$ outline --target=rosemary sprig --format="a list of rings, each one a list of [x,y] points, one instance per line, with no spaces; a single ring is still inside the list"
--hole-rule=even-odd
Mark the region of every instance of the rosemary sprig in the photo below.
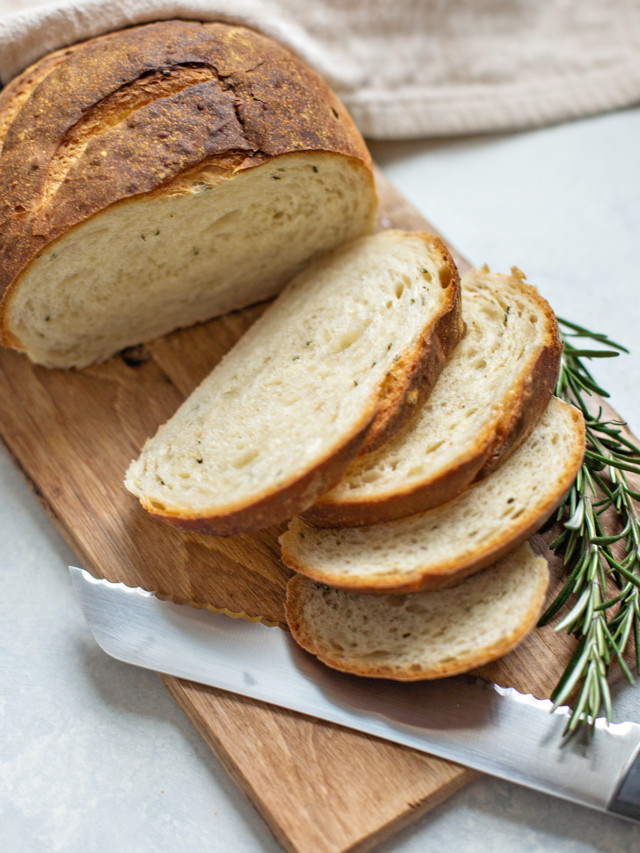
[[[550,547],[561,556],[568,576],[562,588],[538,623],[543,626],[565,607],[569,610],[556,627],[556,631],[566,630],[578,639],[578,645],[551,697],[556,708],[576,694],[564,734],[572,733],[582,724],[592,724],[597,716],[611,717],[611,702],[608,678],[611,665],[616,660],[631,683],[633,677],[624,657],[631,637],[635,640],[636,670],[640,675],[640,520],[636,503],[640,496],[629,484],[628,472],[640,474],[640,450],[621,433],[622,422],[604,420],[601,408],[594,416],[587,404],[587,398],[595,394],[605,398],[610,396],[594,379],[582,360],[614,357],[629,350],[606,337],[559,318],[565,342],[556,394],[581,408],[586,424],[586,446],[585,459],[575,482],[557,515],[564,528]],[[617,532],[607,535],[602,524],[607,511],[617,520]],[[608,599],[607,578],[613,579],[617,592]],[[593,342],[597,348],[577,346],[579,337]]]

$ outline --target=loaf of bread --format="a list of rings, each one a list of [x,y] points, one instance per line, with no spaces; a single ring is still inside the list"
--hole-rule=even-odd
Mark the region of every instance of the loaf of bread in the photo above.
[[[534,554],[526,543],[481,572],[467,578],[453,588],[409,594],[372,595],[331,588],[298,575],[288,583],[286,613],[292,634],[297,643],[333,668],[362,676],[408,681],[439,678],[463,673],[501,657],[517,645],[535,625],[543,605],[549,578],[547,560]]]
[[[32,360],[48,366],[80,367],[106,358],[120,349],[275,295],[310,258],[366,233],[372,225],[377,204],[370,158],[364,142],[342,105],[319,77],[279,44],[245,28],[215,23],[165,21],[108,34],[46,56],[8,85],[0,95],[0,331],[2,344],[24,350]]]
[[[511,275],[492,274],[486,267],[469,271],[461,281],[463,319],[466,324],[465,337],[449,359],[429,399],[409,425],[375,452],[362,455],[352,462],[340,483],[302,515],[311,525],[327,527],[360,526],[401,518],[436,506],[454,498],[478,476],[484,476],[504,461],[527,437],[546,408],[555,387],[562,350],[556,319],[547,302],[525,281],[522,273],[514,268]]]
[[[388,231],[360,239],[318,259],[297,276],[145,447],[127,473],[126,486],[149,512],[175,525],[220,535],[252,531],[289,518],[308,507],[341,478],[349,462],[367,442],[373,448],[398,430],[422,404],[463,333],[457,269],[441,240],[426,234]]]
[[[311,527],[299,519],[293,519],[281,540],[283,561],[292,569],[321,583],[357,591],[406,592],[450,586],[499,559],[536,531],[559,504],[576,476],[583,458],[585,443],[584,419],[577,408],[553,397],[546,411],[528,438],[504,465],[451,501],[427,511],[399,520],[358,528],[324,529]]]

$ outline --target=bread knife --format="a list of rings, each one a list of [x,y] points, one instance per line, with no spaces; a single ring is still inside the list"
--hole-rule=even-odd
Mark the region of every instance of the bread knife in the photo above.
[[[158,599],[152,592],[95,578],[83,569],[69,567],[85,618],[97,643],[109,655],[126,663],[218,688],[397,743],[572,802],[640,822],[640,725],[630,722],[611,724],[598,718],[591,729],[566,741],[561,737],[569,714],[569,708],[552,709],[552,703],[465,675],[429,682],[399,682],[360,678],[329,669],[297,646],[286,630]]]

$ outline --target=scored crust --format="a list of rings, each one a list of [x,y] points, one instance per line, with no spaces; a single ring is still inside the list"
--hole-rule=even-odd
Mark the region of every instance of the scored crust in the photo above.
[[[220,180],[264,163],[278,155],[298,151],[324,151],[348,157],[368,170],[372,197],[374,193],[370,156],[361,136],[340,102],[318,75],[274,41],[248,29],[224,24],[166,21],[110,33],[47,56],[14,80],[0,99],[0,301],[0,332],[4,345],[20,346],[6,325],[7,301],[26,267],[47,246],[75,226],[117,202],[142,194],[179,192],[185,176],[203,167],[215,167]]]

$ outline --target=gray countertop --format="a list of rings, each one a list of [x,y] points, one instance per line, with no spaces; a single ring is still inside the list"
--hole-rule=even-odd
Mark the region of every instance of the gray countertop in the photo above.
[[[106,657],[93,643],[72,592],[65,566],[74,559],[7,456],[0,453],[0,532],[3,586],[0,608],[0,816],[2,848],[6,853],[121,851],[276,851],[280,849],[252,807],[243,798],[153,673],[137,670]],[[373,155],[395,185],[469,259],[501,271],[519,265],[560,315],[602,332],[629,346],[632,354],[596,365],[595,375],[611,390],[613,404],[640,435],[639,279],[640,215],[640,109],[531,132],[458,140],[373,144]],[[577,853],[581,851],[630,851],[640,849],[640,827],[498,781],[482,778],[379,848],[386,853],[439,850]],[[640,721],[640,687],[617,690],[615,718]]]

